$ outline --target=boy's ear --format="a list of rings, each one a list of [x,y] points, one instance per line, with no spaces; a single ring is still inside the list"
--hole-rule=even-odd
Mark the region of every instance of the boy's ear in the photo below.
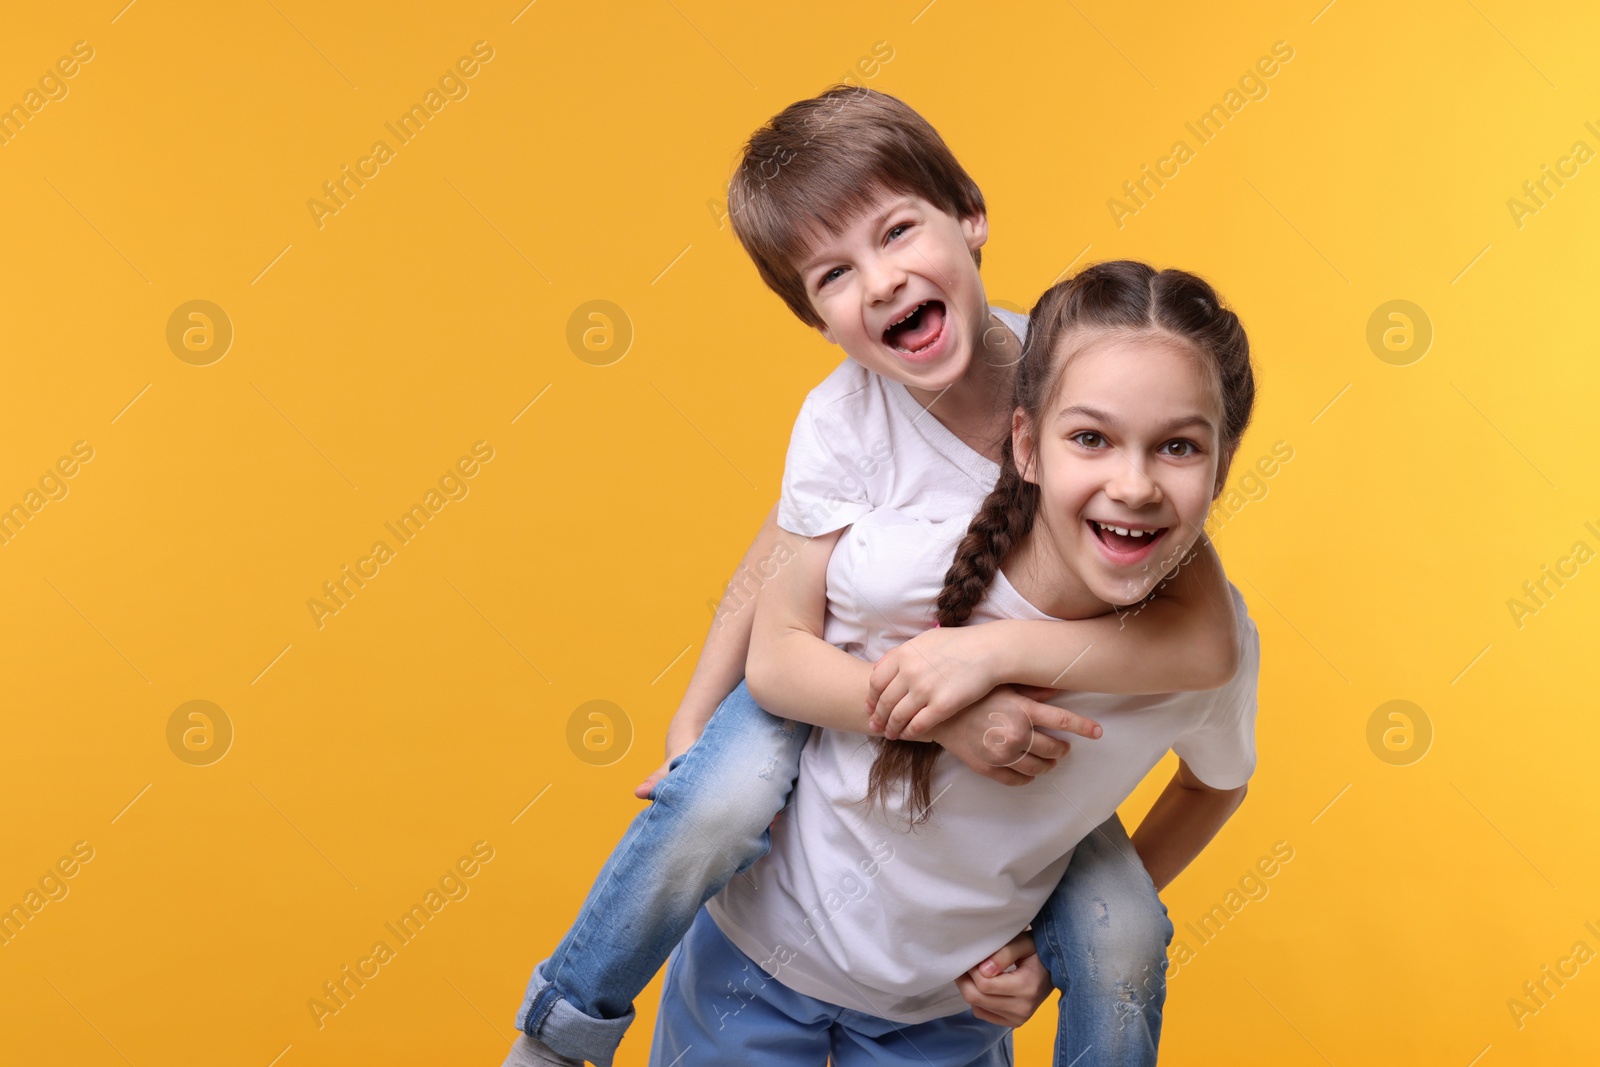
[[[1021,477],[1028,482],[1038,484],[1035,463],[1034,444],[1031,421],[1023,408],[1019,407],[1013,411],[1012,432],[1012,448],[1013,460]]]
[[[970,252],[975,252],[986,243],[988,235],[988,226],[986,214],[976,214],[976,215],[961,217],[960,226]]]
[[[829,345],[836,345],[837,343],[831,330],[825,323],[816,328]]]

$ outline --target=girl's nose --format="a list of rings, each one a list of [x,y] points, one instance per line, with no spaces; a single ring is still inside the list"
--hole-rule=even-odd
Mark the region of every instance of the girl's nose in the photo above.
[[[1109,497],[1132,508],[1137,508],[1160,502],[1162,494],[1159,484],[1148,476],[1141,465],[1133,460],[1124,458],[1116,473],[1107,484],[1106,491]]]

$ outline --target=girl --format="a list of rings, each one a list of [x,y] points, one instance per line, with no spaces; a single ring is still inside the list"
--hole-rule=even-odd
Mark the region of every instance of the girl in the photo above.
[[[710,901],[669,963],[651,1063],[978,1064],[1011,1063],[1009,1029],[973,1015],[954,980],[1033,919],[1072,858],[1074,846],[1101,825],[1170,747],[1180,755],[1179,771],[1135,837],[1154,886],[1165,884],[1199,852],[1241,801],[1254,764],[1253,728],[1259,645],[1241,596],[1229,587],[1245,660],[1231,682],[1217,690],[1149,696],[1072,695],[1104,728],[1098,741],[1080,741],[1054,773],[1012,790],[971,772],[926,743],[815,730],[804,751],[791,810],[775,829],[771,856]],[[1096,266],[1045,293],[1030,317],[1027,349],[1016,375],[1013,425],[997,483],[961,537],[958,531],[884,510],[865,515],[846,531],[797,546],[798,562],[759,603],[748,673],[756,699],[779,715],[807,700],[806,679],[785,669],[798,642],[822,640],[870,660],[927,626],[930,611],[940,628],[993,620],[1087,619],[1140,603],[1195,545],[1250,415],[1254,390],[1245,331],[1205,282],[1189,274],[1117,261]],[[826,604],[801,605],[797,594],[821,557],[826,568]],[[940,588],[927,581],[958,537],[960,542]],[[1114,992],[1137,1014],[1137,989]],[[1072,1047],[1061,1045],[1057,1063],[1071,1063]]]

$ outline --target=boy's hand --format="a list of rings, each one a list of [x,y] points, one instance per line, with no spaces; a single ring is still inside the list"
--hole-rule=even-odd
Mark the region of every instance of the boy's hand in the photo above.
[[[886,653],[875,666],[870,679],[867,706],[872,728],[890,739],[917,739],[957,712],[978,701],[1003,680],[991,674],[1000,659],[987,636],[987,626],[934,628],[914,637]]]
[[[1047,1000],[1053,987],[1048,973],[1037,957],[1035,944],[1030,931],[1023,931],[990,957],[955,981],[977,1018],[1004,1026],[1019,1027]]]
[[[1043,726],[1092,738],[1101,735],[1100,725],[1059,707],[1041,702],[1034,697],[1050,695],[1053,691],[1033,688],[1022,690],[1009,685],[997,687],[975,703],[935,727],[926,738],[937,743],[975,772],[1007,785],[1023,785],[1054,768],[1056,761],[1070,752],[1070,743],[1040,730]]]
[[[675,756],[669,754],[666,760],[641,783],[634,788],[635,796],[642,800],[649,800],[653,791],[658,783],[667,775],[670,769],[670,765]]]
[[[635,797],[647,801],[658,783],[668,774],[672,761],[687,751],[703,732],[706,723],[697,720],[680,708],[669,725],[666,738],[666,757],[663,763],[635,788]]]

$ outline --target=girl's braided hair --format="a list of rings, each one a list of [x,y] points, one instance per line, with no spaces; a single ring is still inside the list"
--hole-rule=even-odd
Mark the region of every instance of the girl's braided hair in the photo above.
[[[1148,336],[1176,341],[1196,353],[1223,403],[1222,447],[1226,453],[1237,446],[1250,419],[1256,393],[1248,340],[1240,321],[1203,278],[1175,269],[1158,271],[1143,263],[1124,260],[1099,263],[1052,287],[1040,299],[1030,315],[1027,341],[1016,372],[1012,407],[1026,413],[1029,427],[1040,426],[1072,352],[1084,347],[1076,342],[1109,335]],[[940,626],[963,625],[986,595],[998,569],[1032,529],[1039,505],[1039,485],[1021,476],[1009,433],[1003,441],[999,480],[975,514],[947,572],[937,602],[936,619]],[[931,802],[932,772],[941,751],[932,743],[883,739],[869,775],[867,802],[886,804],[896,794],[907,795],[912,825],[925,821]]]

